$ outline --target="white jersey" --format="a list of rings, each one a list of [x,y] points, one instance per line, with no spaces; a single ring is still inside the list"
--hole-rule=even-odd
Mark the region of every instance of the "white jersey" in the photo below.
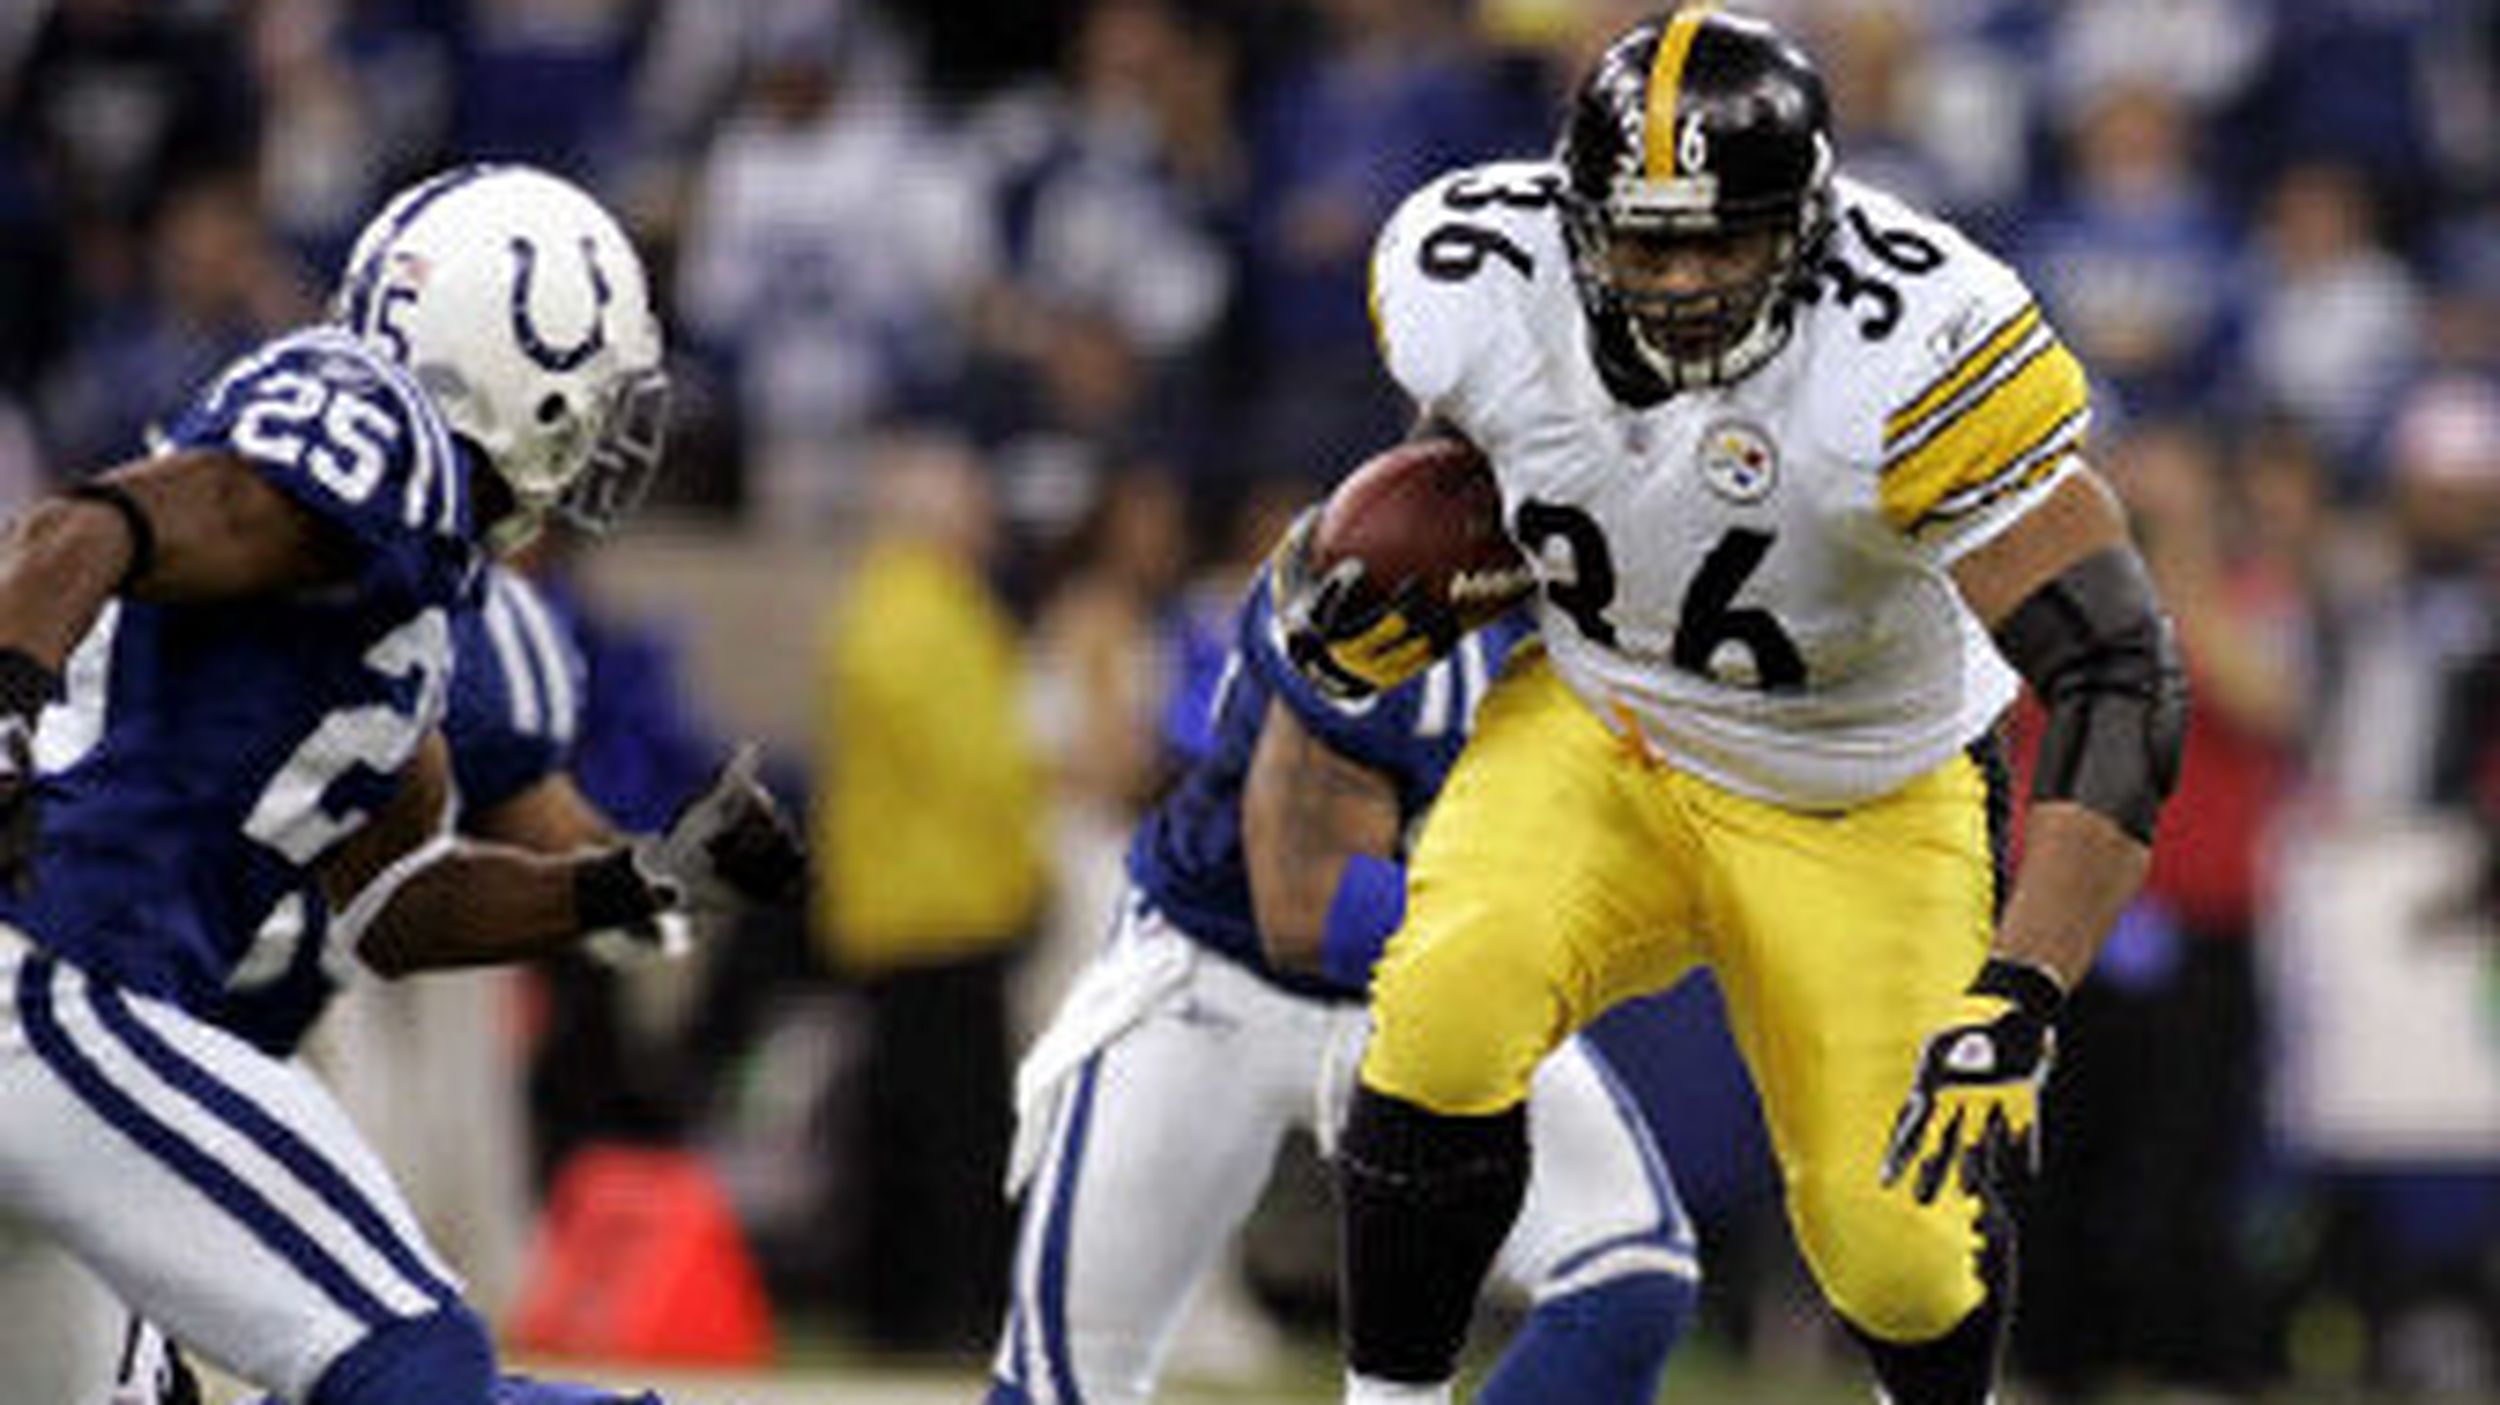
[[[1372,268],[1373,315],[1388,369],[1418,402],[1487,451],[1501,485],[1508,525],[1540,573],[1539,624],[1559,674],[1586,704],[1653,757],[1753,797],[1807,809],[1845,806],[1889,792],[1971,743],[2011,703],[2018,684],[1945,572],[1949,564],[2037,503],[2072,464],[2089,415],[2084,377],[2013,272],[1955,231],[1875,189],[1842,179],[1818,296],[1799,308],[1788,344],[1750,377],[1635,407],[1612,395],[1598,372],[1554,201],[1563,175],[1551,162],[1507,162],[1457,171],[1411,195],[1382,232]]]

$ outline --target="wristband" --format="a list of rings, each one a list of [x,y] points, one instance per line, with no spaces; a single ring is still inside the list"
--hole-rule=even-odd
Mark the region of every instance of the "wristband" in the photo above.
[[[1334,982],[1353,990],[1364,990],[1386,943],[1402,921],[1405,903],[1405,870],[1401,863],[1359,852],[1348,858],[1326,914],[1319,953],[1321,971]]]
[[[1970,994],[1994,996],[2008,1000],[2017,1009],[2045,1026],[2054,1022],[2063,1004],[2065,993],[2056,979],[2046,971],[2034,965],[2004,957],[1990,957],[1968,988]]]
[[[642,876],[629,845],[577,862],[573,888],[576,928],[587,933],[626,926],[645,920],[666,906],[658,892]]]
[[[115,587],[116,593],[126,591],[153,571],[157,556],[156,532],[145,510],[125,487],[111,480],[91,479],[74,484],[63,492],[71,500],[96,503],[115,510],[128,535],[130,556],[125,569]]]

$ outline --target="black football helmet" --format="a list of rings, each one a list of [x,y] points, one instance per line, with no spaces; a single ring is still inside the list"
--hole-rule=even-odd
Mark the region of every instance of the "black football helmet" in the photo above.
[[[1567,177],[1562,209],[1578,287],[1593,329],[1599,367],[1618,396],[1643,404],[1692,386],[1728,384],[1750,373],[1781,349],[1831,223],[1833,156],[1828,99],[1820,75],[1801,50],[1764,21],[1694,5],[1646,20],[1610,43],[1573,95],[1557,155]],[[1732,273],[1726,280],[1668,290],[1640,271],[1679,243],[1716,250],[1709,262]]]

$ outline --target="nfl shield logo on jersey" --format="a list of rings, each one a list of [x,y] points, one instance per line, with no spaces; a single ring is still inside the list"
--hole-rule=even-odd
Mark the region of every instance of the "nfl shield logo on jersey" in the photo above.
[[[1715,492],[1735,503],[1760,502],[1775,486],[1777,475],[1777,454],[1766,432],[1749,423],[1731,420],[1715,423],[1703,433],[1698,453],[1698,465],[1703,480]]]

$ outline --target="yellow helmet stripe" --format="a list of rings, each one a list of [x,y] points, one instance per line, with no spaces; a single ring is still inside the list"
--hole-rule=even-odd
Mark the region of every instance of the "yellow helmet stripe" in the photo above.
[[[1644,131],[1644,175],[1651,179],[1671,179],[1681,174],[1677,169],[1678,143],[1675,122],[1684,68],[1695,38],[1705,18],[1717,7],[1713,3],[1687,5],[1672,16],[1658,44],[1650,77]]]

